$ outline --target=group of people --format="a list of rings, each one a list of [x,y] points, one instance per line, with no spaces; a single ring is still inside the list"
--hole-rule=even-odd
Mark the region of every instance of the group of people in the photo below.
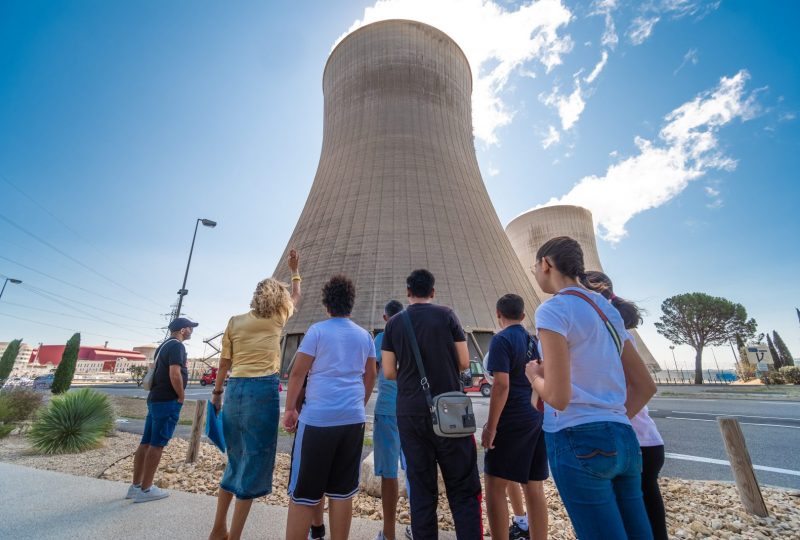
[[[323,509],[326,497],[331,540],[344,540],[349,536],[353,498],[358,491],[368,402],[378,382],[373,428],[375,475],[380,476],[384,524],[376,540],[395,540],[399,468],[405,469],[411,522],[404,535],[418,539],[438,538],[438,476],[440,472],[458,539],[483,538],[482,499],[484,494],[491,538],[547,538],[548,512],[543,483],[550,472],[579,539],[667,538],[664,508],[656,479],[664,459],[663,442],[645,407],[656,389],[628,331],[642,322],[637,306],[614,295],[612,281],[602,273],[585,271],[581,246],[569,237],[556,237],[540,246],[532,271],[543,292],[554,295],[535,310],[536,336],[525,330],[525,301],[513,292],[498,299],[495,312],[501,329],[492,339],[485,365],[493,380],[488,417],[479,437],[484,453],[485,491],[481,489],[476,438],[437,436],[424,387],[435,395],[462,390],[460,373],[471,365],[465,333],[454,310],[435,303],[435,277],[425,268],[412,271],[406,281],[408,306],[391,299],[384,308],[385,330],[374,337],[350,319],[356,296],[355,284],[344,275],[332,276],[322,289],[322,301],[329,317],[310,326],[298,349],[291,368],[282,421],[278,396],[281,333],[302,295],[298,254],[290,251],[291,288],[270,277],[257,285],[249,312],[231,318],[225,331],[219,369],[211,401],[221,413],[228,456],[210,540],[240,538],[253,500],[271,492],[279,423],[294,436],[288,490],[290,498],[286,539],[324,538]],[[188,378],[183,341],[190,338],[195,322],[178,318],[170,324],[171,337],[156,351],[155,372],[143,438],[135,457],[133,481],[127,495],[138,503],[168,496],[152,482],[163,449],[174,431]],[[420,376],[414,349],[418,349],[426,377]],[[234,497],[236,502],[230,527],[227,518]],[[507,500],[511,500],[514,516],[510,521]]]

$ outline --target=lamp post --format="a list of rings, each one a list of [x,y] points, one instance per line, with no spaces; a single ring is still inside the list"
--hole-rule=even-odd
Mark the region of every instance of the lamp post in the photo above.
[[[676,372],[681,375],[681,379],[683,379],[678,368],[674,352],[675,347],[674,345],[670,345],[669,347],[672,353],[674,365],[675,365]]]
[[[197,232],[198,228],[201,223],[205,226],[212,228],[216,227],[217,222],[207,219],[197,218],[193,238],[188,259],[184,277],[182,287],[178,292],[179,299],[178,301],[175,318],[180,317],[181,313],[182,304],[184,296],[188,294],[188,290],[186,288],[187,279]]]
[[[22,282],[21,280],[12,278],[5,278],[2,289],[0,289],[0,298],[1,298],[6,286],[9,281],[13,284],[21,284]]]

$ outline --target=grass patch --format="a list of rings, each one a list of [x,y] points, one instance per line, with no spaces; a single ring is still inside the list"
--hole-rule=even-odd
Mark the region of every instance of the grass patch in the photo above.
[[[118,417],[133,419],[145,419],[147,415],[147,403],[146,399],[142,398],[123,396],[116,396],[110,395],[109,397],[114,407]],[[186,401],[182,407],[178,423],[181,425],[191,425],[195,411],[196,401]]]

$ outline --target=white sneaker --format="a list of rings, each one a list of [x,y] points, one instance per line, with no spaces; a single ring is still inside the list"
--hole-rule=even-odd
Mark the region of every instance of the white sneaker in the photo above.
[[[141,493],[141,485],[135,485],[131,484],[128,489],[125,499],[133,499],[140,491]]]
[[[169,496],[169,492],[160,488],[156,485],[152,485],[147,491],[141,490],[135,495],[134,500],[135,503],[139,503],[153,501],[165,498]]]
[[[407,539],[412,540],[413,540],[412,530],[410,525],[407,525],[405,531],[405,535]]]

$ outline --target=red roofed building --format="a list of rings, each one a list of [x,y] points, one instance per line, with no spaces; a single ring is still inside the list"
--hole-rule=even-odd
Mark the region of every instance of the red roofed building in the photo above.
[[[137,351],[107,348],[98,346],[80,346],[76,368],[76,373],[88,373],[105,372],[110,373],[127,371],[130,366],[138,364],[145,365],[147,360],[145,355]],[[66,345],[42,345],[31,353],[29,364],[56,367],[60,362]]]

